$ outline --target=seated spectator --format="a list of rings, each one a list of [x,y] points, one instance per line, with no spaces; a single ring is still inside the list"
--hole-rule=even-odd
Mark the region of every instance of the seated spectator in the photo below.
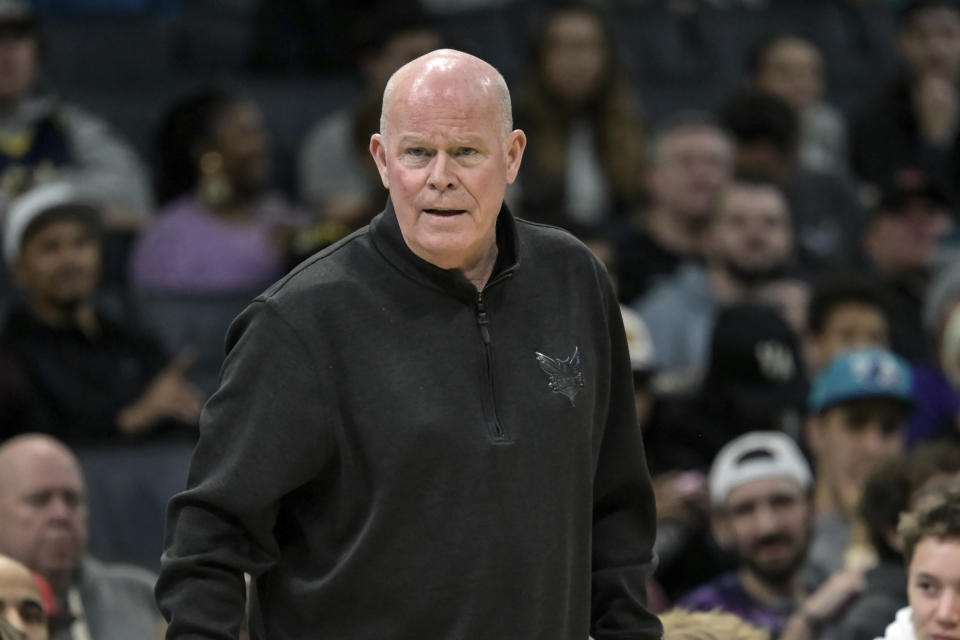
[[[31,11],[29,3],[23,0],[7,0],[0,5],[0,115],[0,206],[40,181],[49,180],[54,174],[62,174],[75,182],[84,194],[105,204],[105,221],[109,226],[138,224],[151,212],[152,200],[146,175],[135,152],[102,120],[62,100],[52,93],[43,91],[38,86],[42,47],[41,26]]]
[[[930,346],[931,340],[925,330],[922,313],[923,303],[930,281],[938,246],[954,226],[950,205],[945,193],[921,171],[904,169],[891,176],[893,181],[881,197],[864,230],[862,244],[870,265],[888,291],[891,298],[891,341],[893,350],[912,362],[921,362],[934,359]]]
[[[158,637],[164,624],[153,600],[154,576],[145,570],[129,566],[104,564],[86,554],[87,532],[87,511],[84,481],[76,458],[63,444],[47,436],[32,434],[15,437],[0,446],[0,519],[4,524],[0,529],[0,553],[15,559],[41,575],[52,587],[56,602],[54,639],[92,638],[107,640],[153,639]]]
[[[718,611],[698,612],[681,609],[673,609],[660,615],[664,630],[663,640],[714,640],[720,638],[724,640],[770,640],[770,633],[753,625],[739,617],[729,613]]]
[[[766,37],[755,43],[748,55],[747,73],[753,85],[782,99],[793,109],[799,119],[799,132],[796,152],[800,166],[813,170],[834,173],[845,173],[849,171],[846,141],[846,124],[840,112],[823,100],[824,84],[823,57],[815,44],[802,37],[781,33]]]
[[[0,638],[15,640],[49,640],[48,614],[36,579],[24,565],[9,557],[0,555],[0,617],[11,626],[13,633],[6,637],[0,630]]]
[[[872,98],[852,121],[851,134],[852,165],[863,184],[867,204],[895,184],[897,172],[903,167],[916,167],[953,197],[960,195],[960,158],[957,153],[960,140],[960,94],[956,81],[960,74],[960,7],[952,0],[907,0],[899,11],[895,44],[905,63],[904,72],[879,95]]]
[[[859,510],[867,531],[871,547],[877,558],[877,564],[866,572],[864,590],[845,614],[835,637],[839,640],[872,640],[882,634],[888,622],[894,618],[897,611],[907,605],[907,576],[902,554],[902,542],[896,532],[900,515],[915,506],[916,499],[925,492],[939,486],[956,485],[960,477],[960,447],[945,443],[928,443],[918,447],[905,456],[893,458],[880,465],[870,477],[865,486]]]
[[[383,208],[387,195],[369,151],[370,136],[378,131],[383,91],[390,76],[402,65],[441,46],[441,37],[429,20],[417,12],[402,12],[388,11],[368,25],[368,40],[359,53],[359,68],[367,90],[356,104],[325,117],[309,129],[299,150],[298,167],[298,190],[301,199],[324,225],[310,232],[319,238],[310,245],[330,244],[347,233],[366,224]]]
[[[732,141],[709,115],[688,111],[669,119],[660,125],[650,136],[644,181],[649,202],[629,218],[614,218],[608,225],[608,234],[616,250],[621,301],[628,304],[666,278],[674,274],[685,261],[702,259],[704,235],[715,209],[719,194],[731,178],[733,154]]]
[[[736,141],[736,171],[774,182],[782,188],[789,202],[796,239],[797,260],[805,275],[812,278],[826,270],[855,263],[859,254],[859,242],[863,219],[863,213],[851,183],[837,175],[800,166],[797,160],[799,122],[796,115],[787,103],[775,96],[759,90],[744,90],[737,94],[721,108],[720,121],[731,133]]]
[[[715,317],[722,307],[747,299],[760,287],[787,274],[793,255],[793,238],[788,204],[779,188],[769,183],[735,180],[720,193],[716,212],[708,226],[704,240],[706,266],[689,263],[631,305],[647,323],[653,340],[657,367],[662,371],[681,372],[702,368],[706,363]]]
[[[957,637],[960,626],[960,488],[954,487],[936,491],[919,499],[915,507],[901,517],[898,533],[901,537],[908,568],[908,606],[898,611],[894,620],[887,628],[882,640],[938,640]]]
[[[199,294],[224,293],[257,293],[284,274],[289,266],[289,246],[296,229],[303,225],[303,217],[267,192],[270,163],[269,144],[258,105],[245,96],[215,89],[195,93],[169,109],[158,131],[157,193],[163,208],[141,235],[131,257],[131,285],[140,291]]]
[[[12,202],[4,230],[4,258],[25,296],[26,304],[11,311],[0,338],[0,344],[22,372],[29,390],[30,420],[21,424],[3,423],[3,436],[30,430],[49,432],[67,440],[110,442],[120,438],[187,429],[196,424],[202,399],[183,376],[193,356],[185,352],[169,362],[152,341],[132,332],[100,310],[95,300],[100,272],[99,209],[86,201],[72,184],[57,181],[36,188]]]
[[[809,402],[810,415],[806,427],[806,438],[815,462],[817,485],[815,497],[816,529],[808,561],[812,571],[819,576],[829,575],[856,561],[856,556],[845,556],[852,542],[851,531],[866,480],[879,464],[902,452],[908,417],[914,400],[911,369],[904,360],[884,349],[864,348],[845,352],[836,358],[813,382]]]
[[[709,532],[705,473],[721,448],[732,439],[749,431],[778,429],[798,437],[807,388],[800,363],[799,347],[790,329],[775,310],[767,306],[744,303],[728,307],[720,313],[713,333],[710,360],[705,377],[694,391],[669,393],[658,398],[644,435],[645,448],[654,478],[658,517],[658,533],[655,549],[660,560],[657,578],[670,597],[681,595],[710,577],[728,568],[729,560],[717,547]],[[662,380],[654,380],[659,390],[664,386]]]
[[[634,210],[639,197],[643,155],[642,124],[638,109],[622,70],[615,32],[607,17],[596,4],[580,0],[569,0],[549,5],[533,39],[527,75],[517,92],[516,122],[527,134],[529,140],[518,182],[519,197],[511,194],[510,199],[520,203],[518,214],[527,219],[555,224],[576,231],[595,228],[614,215]]]
[[[779,432],[752,432],[733,440],[722,449],[711,466],[709,482],[714,534],[718,541],[735,552],[739,562],[737,570],[722,575],[682,599],[678,606],[704,611],[718,609],[735,614],[785,640],[797,640],[815,637],[821,625],[834,616],[861,584],[862,574],[856,570],[838,573],[813,592],[803,581],[801,573],[809,546],[814,516],[812,474],[800,450],[791,438]]]

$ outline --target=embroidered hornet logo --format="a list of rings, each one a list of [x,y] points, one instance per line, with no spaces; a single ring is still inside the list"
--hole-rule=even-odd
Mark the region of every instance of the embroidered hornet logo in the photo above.
[[[579,347],[575,347],[574,354],[568,358],[562,359],[555,359],[536,351],[535,357],[540,367],[548,375],[548,387],[552,392],[565,396],[570,401],[571,406],[575,406],[574,399],[584,385],[584,378],[581,363],[581,355],[579,351]]]

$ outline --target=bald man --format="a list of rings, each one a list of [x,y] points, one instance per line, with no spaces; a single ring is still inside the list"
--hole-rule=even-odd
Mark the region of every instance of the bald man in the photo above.
[[[72,452],[60,441],[47,435],[25,434],[5,441],[0,449],[0,552],[11,557],[41,575],[53,589],[63,626],[56,629],[53,640],[81,640],[92,637],[98,640],[129,640],[133,638],[156,638],[164,624],[152,600],[153,574],[137,567],[104,564],[86,554],[88,532],[85,485],[79,465]]]
[[[459,52],[440,49],[397,70],[385,89],[380,131],[371,136],[370,149],[390,198],[384,211],[367,227],[311,258],[253,302],[231,328],[221,387],[205,407],[187,489],[169,503],[167,545],[157,586],[158,603],[170,622],[167,639],[236,639],[244,613],[244,573],[250,574],[251,639],[586,640],[660,638],[660,622],[646,609],[645,582],[652,564],[655,510],[636,417],[630,362],[617,302],[602,266],[584,246],[560,230],[516,220],[503,205],[504,188],[516,177],[527,139],[512,127],[509,93],[501,75],[485,62]]]
[[[18,633],[17,637],[26,640],[49,640],[48,619],[36,580],[25,566],[9,557],[0,555],[0,615]]]

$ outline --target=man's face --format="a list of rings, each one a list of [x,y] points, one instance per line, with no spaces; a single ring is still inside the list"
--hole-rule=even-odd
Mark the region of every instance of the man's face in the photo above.
[[[884,273],[895,275],[929,268],[934,259],[939,241],[950,231],[953,225],[947,210],[925,197],[914,197],[907,200],[898,210],[879,214],[869,224],[865,238],[865,247],[869,255]]]
[[[909,412],[907,408],[897,401],[884,398],[869,398],[834,406],[812,421],[808,434],[811,447],[816,457],[818,482],[826,482],[843,501],[845,507],[851,509],[855,507],[867,479],[880,463],[903,451],[903,437]]]
[[[785,478],[767,478],[746,483],[731,490],[714,524],[720,529],[720,538],[727,541],[745,567],[762,580],[777,583],[789,582],[804,562],[812,527],[812,508],[810,500],[803,490],[795,481]]]
[[[37,40],[33,35],[6,31],[0,26],[0,102],[16,101],[22,98],[28,93],[34,82],[37,72],[39,58]]]
[[[921,540],[915,550],[908,572],[908,600],[912,609],[913,625],[917,640],[960,640],[960,540],[953,538],[938,538],[928,537]]]
[[[33,302],[60,308],[75,305],[89,298],[94,292],[100,277],[100,245],[96,234],[87,222],[77,219],[64,218],[50,222],[29,236],[23,247],[14,269],[17,281]]]
[[[47,640],[48,636],[46,615],[36,582],[25,566],[3,557],[0,561],[0,614],[17,630],[22,634],[23,640]]]
[[[44,443],[21,443],[17,452],[8,451],[0,471],[0,521],[4,522],[0,530],[0,552],[10,556],[47,578],[55,589],[63,588],[68,582],[86,548],[87,540],[87,509],[83,481],[76,463],[64,452]]]
[[[843,352],[860,347],[887,347],[889,343],[889,329],[885,315],[880,309],[868,304],[852,301],[837,305],[829,312],[820,334],[811,338],[816,368],[821,369],[831,362],[833,358]]]
[[[740,280],[762,280],[782,269],[790,259],[793,241],[786,201],[776,189],[763,185],[748,185],[742,184],[731,184],[721,196],[717,213],[708,237],[708,248],[710,260],[720,262]]]
[[[665,136],[661,142],[657,159],[648,176],[648,183],[654,206],[661,206],[687,219],[705,221],[714,210],[719,192],[729,182],[733,164],[733,149],[730,141],[716,129],[704,126],[679,129]]]
[[[472,80],[456,78],[444,73],[442,77],[430,76],[398,88],[389,109],[387,132],[371,137],[371,150],[384,184],[389,190],[404,239],[415,255],[441,268],[468,271],[476,266],[495,244],[495,227],[507,184],[515,180],[525,144],[524,132],[515,129],[504,141],[500,109],[494,97],[470,85]]]
[[[906,60],[912,72],[917,76],[935,76],[950,80],[955,80],[960,70],[960,13],[948,8],[932,8],[917,12],[901,31],[898,40],[899,50]]]

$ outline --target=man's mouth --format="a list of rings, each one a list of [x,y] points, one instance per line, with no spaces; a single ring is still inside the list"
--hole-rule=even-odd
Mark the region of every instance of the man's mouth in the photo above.
[[[450,217],[466,213],[466,210],[460,209],[434,209],[424,209],[423,211],[428,214],[433,215],[444,217]]]

